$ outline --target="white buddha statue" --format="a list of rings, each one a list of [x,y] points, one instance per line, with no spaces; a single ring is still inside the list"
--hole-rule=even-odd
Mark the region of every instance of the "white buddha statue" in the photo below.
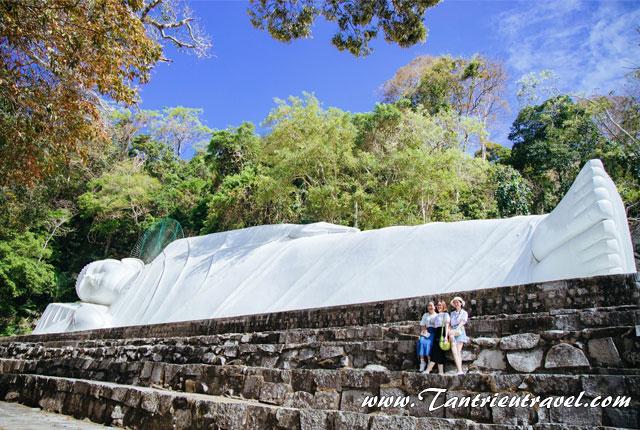
[[[598,275],[636,272],[628,225],[622,200],[599,160],[591,160],[583,168],[565,197],[550,214],[499,219],[391,227],[366,231],[325,223],[267,225],[176,240],[148,265],[135,259],[97,261],[86,266],[78,277],[76,289],[82,303],[48,305],[34,333],[58,332],[231,316],[356,303]]]

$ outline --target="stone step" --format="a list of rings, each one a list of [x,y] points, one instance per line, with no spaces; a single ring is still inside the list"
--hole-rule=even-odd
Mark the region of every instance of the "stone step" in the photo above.
[[[289,337],[302,343],[251,343],[257,339],[274,340],[264,336],[247,334],[239,339],[226,338],[223,344],[218,336],[207,343],[208,338],[166,339],[148,339],[144,342],[88,347],[52,347],[17,343],[0,347],[0,357],[23,359],[41,359],[72,360],[77,358],[95,360],[113,360],[117,362],[146,360],[175,363],[236,364],[287,369],[292,368],[336,368],[347,367],[362,368],[370,364],[378,364],[393,370],[415,369],[418,364],[415,352],[416,336],[406,334],[403,339],[369,340],[319,341],[313,336]],[[590,329],[575,331],[549,330],[540,333],[524,333],[497,338],[472,337],[470,343],[462,350],[465,370],[498,371],[509,373],[530,372],[577,373],[637,373],[640,363],[640,344],[633,325]],[[376,336],[381,337],[384,330],[378,327]],[[453,363],[450,351],[449,362]]]
[[[615,275],[441,295],[446,300],[462,294],[472,317],[468,329],[472,342],[463,350],[464,366],[471,371],[465,375],[424,375],[408,370],[416,368],[415,346],[417,326],[429,296],[379,302],[205,320],[0,339],[0,400],[11,400],[107,424],[137,428],[332,428],[488,428],[532,428],[639,427],[640,338],[638,334],[640,286],[633,275]],[[438,401],[473,395],[513,398],[526,392],[553,398],[585,392],[586,398],[622,394],[632,398],[629,408],[550,408],[449,407],[430,412],[423,401],[414,401],[423,387],[449,389]],[[367,392],[375,396],[404,395],[414,406],[389,408],[361,403]]]
[[[441,298],[448,302],[456,295],[465,296],[470,315],[474,317],[544,313],[552,313],[565,309],[585,309],[626,305],[637,306],[640,300],[640,286],[634,274],[627,274],[565,280],[461,292],[452,292],[436,295],[339,306],[200,320],[124,327],[69,333],[18,336],[2,339],[3,343],[18,341],[35,342],[74,341],[97,339],[165,338],[216,335],[227,333],[250,333],[283,330],[357,326],[361,326],[419,320],[428,302]],[[497,333],[509,334],[508,325]]]
[[[77,420],[72,417],[50,412],[44,411],[39,408],[33,408],[20,404],[0,401],[0,429],[11,430],[31,430],[36,429],[59,430],[106,430],[110,428],[102,425],[93,423],[86,420]]]
[[[637,427],[640,411],[638,399],[640,376],[552,375],[425,375],[413,372],[396,372],[348,369],[334,370],[283,370],[238,366],[179,365],[164,363],[112,363],[107,370],[90,365],[64,369],[40,362],[34,370],[34,363],[2,362],[4,376],[0,376],[0,386],[4,386],[8,370],[19,372],[37,371],[58,372],[57,378],[65,380],[100,380],[125,386],[138,386],[184,393],[205,395],[215,401],[221,396],[233,399],[286,408],[333,411],[344,413],[375,414],[438,418],[469,419],[478,422],[501,424],[542,424],[549,422],[578,423],[583,426],[610,425],[621,427]],[[625,395],[633,399],[627,408],[550,409],[470,407],[429,409],[429,405],[441,406],[445,401],[457,396],[508,397],[528,395],[540,398],[577,395],[582,390],[585,403],[598,396]],[[362,401],[366,395],[375,396],[407,396],[412,407],[363,407]],[[436,398],[432,392],[419,399],[417,394],[426,388],[448,389]]]
[[[22,341],[11,337],[0,338],[0,351],[15,344],[24,347],[44,346],[61,348],[67,346],[78,348],[93,348],[105,346],[136,345],[143,345],[159,341],[164,343],[190,345],[194,346],[220,344],[230,341],[239,341],[243,343],[300,343],[322,341],[351,340],[357,341],[370,340],[391,340],[414,339],[418,331],[418,320],[355,326],[281,330],[247,333],[224,333],[216,335],[175,337],[145,338],[91,339],[42,340],[40,336],[25,337]],[[640,320],[640,306],[630,305],[582,309],[560,309],[549,312],[507,315],[472,316],[466,332],[471,336],[493,336],[497,333],[507,335],[531,332],[541,333],[547,331],[575,331],[620,326],[635,326]]]
[[[410,428],[415,429],[441,429],[450,428],[474,430],[522,429],[518,424],[483,424],[460,418],[422,418],[315,409],[305,409],[276,406],[249,400],[192,393],[178,393],[159,389],[77,379],[32,375],[0,375],[0,397],[32,406],[38,406],[45,410],[73,416],[80,419],[89,419],[94,422],[137,429],[199,429],[212,428],[229,430],[262,429],[294,429],[307,430],[326,429],[373,430]],[[550,416],[547,421],[532,428],[566,428],[562,422],[555,424]]]

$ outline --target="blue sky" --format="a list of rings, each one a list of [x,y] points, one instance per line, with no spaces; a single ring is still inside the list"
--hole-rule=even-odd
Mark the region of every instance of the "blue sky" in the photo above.
[[[509,77],[510,112],[492,133],[493,140],[505,144],[510,122],[518,111],[514,82],[526,73],[547,69],[554,70],[559,88],[572,93],[620,92],[629,69],[640,64],[640,35],[636,29],[640,24],[640,3],[633,1],[475,1],[447,0],[428,10],[425,19],[429,32],[426,43],[405,49],[387,43],[381,38],[375,42],[373,54],[362,59],[332,47],[330,40],[336,27],[319,19],[313,30],[313,38],[287,44],[273,40],[267,33],[252,28],[246,12],[247,3],[243,1],[191,0],[189,4],[213,41],[212,58],[203,59],[167,50],[172,63],[158,65],[150,83],[141,88],[142,107],[148,110],[177,105],[204,108],[204,121],[211,128],[222,128],[238,124],[246,120],[259,124],[274,106],[273,100],[312,91],[326,107],[333,106],[353,112],[370,111],[379,98],[378,89],[400,67],[419,55],[439,55],[470,56],[476,53],[505,62]]]

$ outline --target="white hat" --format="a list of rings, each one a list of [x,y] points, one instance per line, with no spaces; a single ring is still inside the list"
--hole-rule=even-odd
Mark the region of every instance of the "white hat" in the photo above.
[[[453,307],[453,302],[457,300],[458,301],[459,301],[464,308],[465,302],[460,296],[456,296],[451,301],[450,303]]]

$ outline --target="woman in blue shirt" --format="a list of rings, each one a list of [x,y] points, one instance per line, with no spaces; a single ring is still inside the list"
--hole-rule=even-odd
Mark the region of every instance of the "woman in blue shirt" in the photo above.
[[[451,349],[457,369],[459,375],[464,374],[462,367],[461,353],[464,345],[470,339],[466,336],[465,325],[468,320],[468,313],[463,309],[462,309],[465,303],[461,297],[457,296],[451,301],[451,305],[456,309],[451,312],[450,319],[451,329],[449,333],[449,337],[451,344]]]

